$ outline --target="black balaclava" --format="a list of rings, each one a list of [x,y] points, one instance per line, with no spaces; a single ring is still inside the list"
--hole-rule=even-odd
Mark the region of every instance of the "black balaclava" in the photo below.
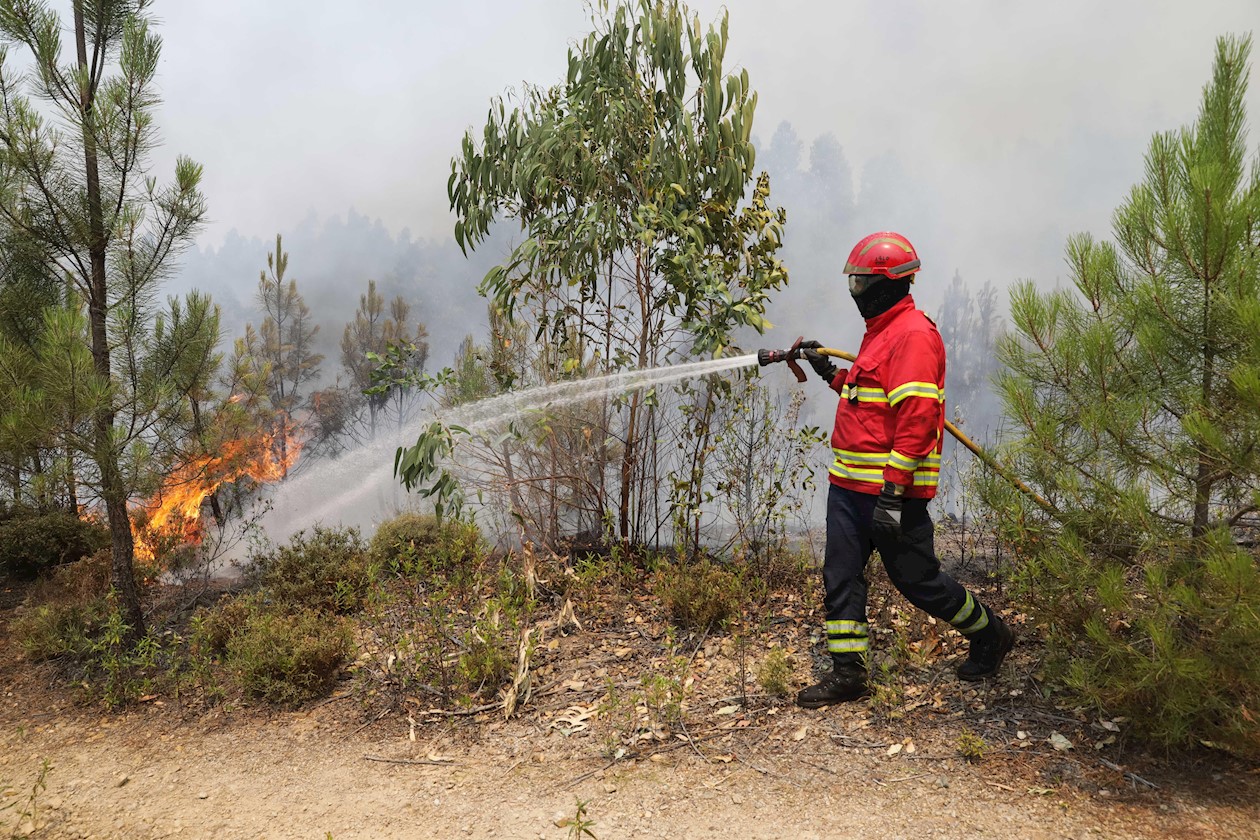
[[[853,296],[860,313],[864,319],[870,319],[878,316],[886,312],[902,299],[908,295],[910,290],[910,279],[893,279],[883,278],[871,284],[865,291]]]

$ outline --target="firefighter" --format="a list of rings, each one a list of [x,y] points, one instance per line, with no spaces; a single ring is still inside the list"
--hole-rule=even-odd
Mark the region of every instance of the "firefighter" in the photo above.
[[[834,461],[830,471],[824,568],[826,637],[834,669],[817,683],[798,692],[797,704],[810,709],[857,699],[869,694],[866,658],[869,645],[865,567],[873,548],[877,549],[891,581],[914,606],[949,623],[970,640],[969,655],[956,671],[960,680],[980,680],[994,675],[1014,643],[1013,634],[1000,616],[942,570],[933,545],[934,527],[926,506],[937,490],[944,425],[945,350],[936,325],[916,307],[909,289],[921,264],[914,248],[902,234],[879,231],[864,238],[852,249],[845,267],[850,293],[867,325],[858,354],[850,369],[837,369],[816,341],[801,342],[802,355],[840,397],[832,438]]]

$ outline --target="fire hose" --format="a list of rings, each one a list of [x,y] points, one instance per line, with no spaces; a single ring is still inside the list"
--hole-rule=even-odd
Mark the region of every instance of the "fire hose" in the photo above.
[[[1053,517],[1058,518],[1060,513],[1056,507],[1021,480],[1002,464],[949,421],[945,418],[944,426],[951,435],[985,464],[1010,484],[1024,494]],[[806,376],[799,363],[802,353],[800,346],[803,337],[798,337],[792,347],[786,350],[761,349],[757,353],[758,363],[762,366],[785,361],[795,375],[798,382],[806,382]],[[856,362],[856,356],[841,350],[830,348],[817,348],[814,352],[852,362]]]

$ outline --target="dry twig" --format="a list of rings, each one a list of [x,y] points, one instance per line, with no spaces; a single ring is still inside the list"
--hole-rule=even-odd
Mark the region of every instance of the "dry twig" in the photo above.
[[[366,755],[362,758],[368,761],[393,764],[407,765],[450,766],[455,764],[454,760],[446,759],[437,760],[421,759],[395,759],[370,755]]]

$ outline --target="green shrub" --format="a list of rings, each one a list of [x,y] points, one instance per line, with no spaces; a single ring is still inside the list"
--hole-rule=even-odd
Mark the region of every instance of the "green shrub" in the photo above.
[[[639,699],[647,710],[649,720],[654,728],[670,729],[682,723],[684,716],[683,705],[687,691],[686,677],[689,663],[685,657],[671,656],[658,672],[642,677]]]
[[[977,763],[983,760],[988,746],[985,739],[968,728],[964,728],[957,738],[956,747],[960,756],[970,763]]]
[[[769,591],[814,594],[817,587],[818,568],[812,556],[802,551],[790,551],[785,548],[765,553],[753,565],[760,580]]]
[[[475,526],[449,519],[441,520],[430,514],[405,513],[381,524],[370,542],[369,555],[372,561],[382,568],[409,576],[427,578],[436,575],[449,575],[476,562],[480,555],[480,534]]]
[[[102,597],[84,604],[78,603],[48,603],[27,609],[12,625],[13,636],[20,643],[27,658],[33,662],[82,657],[91,651],[93,637],[99,630],[109,611],[108,602]]]
[[[100,700],[111,708],[133,702],[146,695],[154,693],[156,686],[166,681],[173,670],[168,651],[164,649],[162,641],[151,631],[132,645],[125,641],[129,628],[116,604],[111,604],[98,632],[92,636],[90,649],[81,660],[83,671],[82,685],[90,698]]]
[[[1095,555],[1067,532],[1032,555],[1021,573],[1021,588],[1046,632],[1051,672],[1084,701],[1111,714],[1128,716],[1136,733],[1166,746],[1189,746],[1205,740],[1249,756],[1260,756],[1260,656],[1260,579],[1253,554],[1238,547],[1224,530],[1208,534],[1197,558],[1140,557],[1140,565]]]
[[[195,653],[221,656],[226,653],[230,639],[245,628],[252,617],[265,607],[265,599],[261,592],[223,598],[213,606],[199,610],[192,620],[191,643]]]
[[[465,649],[459,658],[459,673],[466,685],[474,692],[486,687],[496,689],[504,684],[512,674],[516,657],[515,640],[497,635],[487,637],[475,629],[466,634],[464,639]]]
[[[151,632],[134,644],[124,642],[128,629],[117,606],[108,598],[98,598],[85,603],[49,603],[30,609],[14,623],[13,632],[31,661],[57,661],[68,680],[82,688],[89,699],[101,701],[111,707],[122,705],[150,693],[172,673],[172,662],[160,639]]]
[[[51,512],[42,514],[18,515],[0,523],[0,574],[26,579],[31,579],[50,567],[79,560],[109,545],[110,540],[108,529],[102,525],[83,521],[73,514],[65,512]]]
[[[356,528],[332,529],[316,527],[309,537],[303,531],[295,535],[289,544],[254,558],[259,583],[268,591],[276,602],[340,614],[350,613],[361,606],[372,579],[372,574],[365,547]]]
[[[786,652],[781,648],[773,648],[762,661],[758,670],[758,681],[765,693],[775,696],[782,696],[788,694],[792,688],[792,667]]]
[[[663,568],[657,574],[655,590],[671,620],[683,629],[700,630],[722,627],[738,614],[744,602],[745,595],[741,578],[706,559],[689,565],[680,564]]]
[[[342,666],[352,654],[353,647],[350,627],[347,621],[304,608],[291,613],[255,606],[240,629],[227,636],[225,658],[227,662],[238,674],[246,695],[274,704],[291,707],[329,693]]]

